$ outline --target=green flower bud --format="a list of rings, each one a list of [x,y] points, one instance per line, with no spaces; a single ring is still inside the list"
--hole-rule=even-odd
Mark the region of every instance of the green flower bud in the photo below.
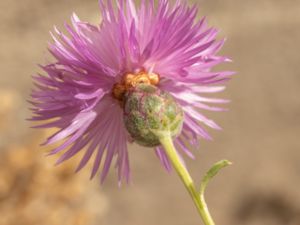
[[[161,90],[155,86],[144,84],[140,84],[126,93],[125,98],[125,107],[124,111],[125,125],[128,131],[132,137],[138,144],[149,147],[154,147],[160,145],[159,136],[162,134],[167,133],[171,135],[171,137],[175,137],[179,135],[181,131],[183,122],[183,112],[180,106],[169,93]]]

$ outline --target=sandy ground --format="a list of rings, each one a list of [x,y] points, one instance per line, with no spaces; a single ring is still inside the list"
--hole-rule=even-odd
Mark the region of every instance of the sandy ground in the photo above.
[[[247,1],[235,0],[201,0],[201,15],[207,15],[210,23],[222,29],[221,34],[229,39],[222,53],[231,56],[235,63],[225,67],[239,71],[222,96],[232,99],[229,112],[208,114],[225,128],[222,132],[211,131],[215,141],[203,143],[195,152],[197,161],[187,160],[189,168],[195,180],[199,181],[207,168],[216,161],[225,158],[235,162],[233,166],[223,171],[209,186],[207,200],[217,224],[224,225],[300,225],[300,219],[300,144],[299,140],[300,128],[300,79],[299,75],[300,1],[260,0]],[[30,76],[38,70],[36,64],[47,61],[46,43],[50,39],[48,31],[52,29],[54,24],[61,26],[74,11],[84,20],[95,22],[99,21],[99,14],[96,0],[59,0],[0,0],[0,126],[0,225],[62,225],[143,225],[164,224],[177,225],[202,224],[187,194],[175,174],[168,175],[162,168],[152,152],[134,145],[130,147],[132,175],[132,183],[119,189],[113,171],[104,186],[99,186],[97,179],[89,182],[88,169],[75,176],[70,171],[75,167],[76,159],[61,167],[52,167],[53,159],[43,157],[44,148],[37,145],[46,134],[29,129],[30,124],[25,120],[30,114],[26,101],[32,85]]]

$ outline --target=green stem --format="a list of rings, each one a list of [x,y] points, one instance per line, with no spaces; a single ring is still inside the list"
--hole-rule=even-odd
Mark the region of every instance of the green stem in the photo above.
[[[160,135],[160,141],[162,145],[163,145],[168,156],[172,163],[172,164],[189,193],[205,225],[215,225],[215,224],[210,214],[205,201],[203,192],[200,194],[197,193],[194,183],[189,173],[183,164],[177,153],[170,135],[166,134],[167,135]]]

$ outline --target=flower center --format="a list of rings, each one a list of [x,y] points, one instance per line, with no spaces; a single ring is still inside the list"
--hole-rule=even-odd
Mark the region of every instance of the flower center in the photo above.
[[[145,84],[154,85],[156,86],[159,82],[160,79],[158,74],[152,73],[147,73],[143,71],[136,74],[130,73],[126,74],[121,81],[121,82],[115,84],[112,91],[113,97],[120,101],[123,101],[124,94],[129,90],[132,88],[133,88],[140,84]]]

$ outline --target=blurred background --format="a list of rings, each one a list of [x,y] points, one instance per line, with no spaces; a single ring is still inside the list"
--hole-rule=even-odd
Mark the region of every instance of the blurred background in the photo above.
[[[207,193],[207,201],[217,225],[300,225],[300,219],[300,125],[300,66],[299,62],[300,20],[300,1],[262,0],[245,1],[237,0],[199,0],[201,17],[206,15],[211,25],[221,28],[221,36],[229,38],[221,53],[233,57],[234,63],[225,67],[238,71],[221,97],[232,99],[229,112],[208,114],[225,129],[221,132],[210,131],[216,141],[203,143],[199,148],[194,150],[197,160],[187,160],[189,168],[197,184],[208,168],[215,162],[224,158],[231,160],[235,164],[224,170],[210,183]],[[168,175],[161,166],[151,150],[132,145],[130,149],[132,176],[132,183],[118,188],[115,171],[111,172],[104,185],[100,186],[97,179],[89,181],[89,167],[74,176],[73,172],[80,156],[58,167],[52,166],[57,156],[45,158],[45,152],[50,149],[38,146],[50,131],[40,131],[29,129],[30,123],[24,120],[30,117],[27,101],[32,85],[31,75],[38,70],[37,63],[45,63],[49,57],[46,49],[47,43],[50,39],[49,31],[57,24],[60,28],[74,10],[82,20],[96,23],[100,21],[97,0],[0,0],[0,187],[0,225],[125,225],[145,225],[162,224],[166,225],[201,224],[200,218],[184,188],[175,174]]]

